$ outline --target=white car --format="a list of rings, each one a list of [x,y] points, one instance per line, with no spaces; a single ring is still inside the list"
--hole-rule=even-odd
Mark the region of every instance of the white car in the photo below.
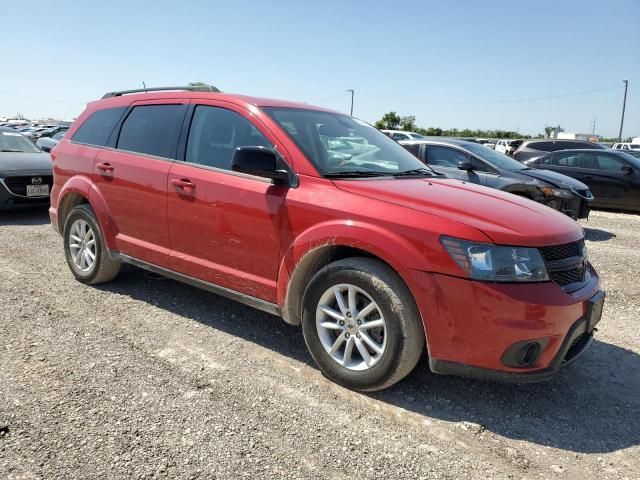
[[[393,139],[397,141],[404,140],[414,140],[426,138],[422,135],[417,133],[399,130],[384,130],[380,130]]]
[[[508,156],[512,156],[516,149],[522,144],[522,140],[498,140],[495,146],[495,150]]]
[[[640,143],[628,143],[624,142],[626,143],[615,143],[612,147],[613,149],[624,150],[640,150]]]

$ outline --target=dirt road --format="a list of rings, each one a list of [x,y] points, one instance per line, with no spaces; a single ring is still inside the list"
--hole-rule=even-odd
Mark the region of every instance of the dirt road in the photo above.
[[[640,216],[595,211],[585,226],[592,261],[599,270],[609,298],[595,343],[583,358],[550,382],[531,385],[504,385],[430,374],[424,361],[408,379],[384,392],[366,396],[350,392],[326,381],[310,361],[299,330],[270,316],[216,296],[128,267],[116,281],[96,288],[77,283],[66,267],[59,238],[49,225],[46,211],[12,214],[0,213],[0,478],[286,478],[426,478],[640,478]]]

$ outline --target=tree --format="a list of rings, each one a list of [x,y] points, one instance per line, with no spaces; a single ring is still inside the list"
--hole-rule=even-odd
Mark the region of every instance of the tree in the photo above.
[[[404,116],[400,118],[400,129],[407,131],[415,131],[417,128],[415,121],[416,120],[415,116],[411,115],[412,116]]]
[[[375,123],[375,127],[379,129],[387,129],[391,130],[398,129],[402,120],[400,116],[396,112],[391,112],[385,113],[382,118]]]

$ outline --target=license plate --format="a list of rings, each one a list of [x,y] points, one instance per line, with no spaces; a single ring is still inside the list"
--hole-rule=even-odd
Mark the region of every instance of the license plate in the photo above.
[[[600,320],[602,316],[602,314],[605,296],[605,292],[600,291],[589,300],[588,302],[586,315],[587,319],[587,331],[590,332]]]
[[[27,185],[26,188],[26,193],[28,197],[43,196],[48,196],[49,194],[49,185]]]

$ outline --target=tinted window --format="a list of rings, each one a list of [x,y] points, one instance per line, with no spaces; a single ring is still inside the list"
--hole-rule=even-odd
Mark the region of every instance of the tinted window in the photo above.
[[[427,145],[427,164],[435,166],[453,167],[457,168],[460,161],[468,161],[469,157],[464,153],[455,149],[447,147],[432,145]]]
[[[556,153],[550,157],[552,160],[552,165],[565,167],[578,168],[581,166],[580,160],[581,154],[579,153]]]
[[[409,135],[398,133],[393,133],[392,136],[393,139],[398,140],[405,140],[410,139]]]
[[[529,148],[542,151],[554,151],[553,144],[553,142],[533,142],[526,145]]]
[[[123,123],[118,140],[117,147],[119,149],[167,158],[176,158],[176,151],[177,137],[182,120],[185,106],[181,105],[145,105],[134,108]]]
[[[231,170],[231,163],[233,154],[236,148],[242,146],[259,146],[272,147],[271,143],[245,118],[237,113],[223,108],[204,106],[198,106],[195,110],[188,138],[186,157],[187,162],[205,165],[227,170]]]
[[[482,145],[469,142],[465,142],[462,146],[467,150],[473,153],[482,159],[495,167],[513,171],[529,168],[520,162],[492,149]]]
[[[408,151],[418,158],[419,158],[419,154],[420,144],[406,144],[402,146]]]
[[[620,171],[624,163],[616,158],[612,156],[603,154],[585,154],[589,157],[587,161],[588,168],[601,170],[616,171]]]
[[[118,108],[114,108],[99,110],[90,115],[77,130],[71,139],[76,142],[99,146],[105,146],[107,143],[115,126],[126,109],[124,106]]]

